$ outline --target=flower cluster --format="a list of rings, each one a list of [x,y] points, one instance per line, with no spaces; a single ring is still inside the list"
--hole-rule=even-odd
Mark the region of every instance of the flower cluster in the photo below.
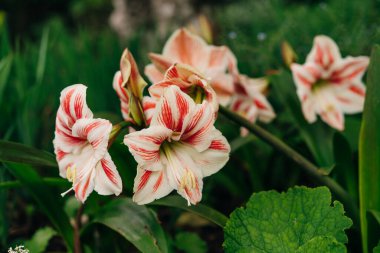
[[[21,246],[17,246],[13,249],[14,248],[9,248],[8,251],[8,253],[29,253],[29,250],[24,248],[24,246],[20,245]]]
[[[218,115],[219,105],[227,106],[233,111],[253,123],[257,120],[267,123],[273,120],[276,115],[265,95],[268,89],[268,80],[264,78],[251,78],[239,72],[236,58],[228,47],[209,45],[199,37],[184,29],[178,29],[169,39],[165,45],[162,54],[149,53],[152,63],[145,67],[145,72],[152,84],[143,96],[147,83],[140,74],[136,62],[127,48],[123,53],[120,62],[120,70],[114,75],[113,86],[120,100],[123,119],[131,125],[130,133],[124,136],[124,143],[137,162],[137,171],[134,183],[134,193],[133,200],[139,204],[145,204],[165,196],[174,190],[188,201],[188,205],[197,203],[202,199],[203,178],[218,172],[229,159],[230,147],[226,138],[214,126]],[[107,150],[121,127],[114,126],[107,120],[94,118],[86,103],[86,86],[79,84],[68,87],[62,91],[56,122],[54,145],[61,176],[73,183],[72,187],[78,200],[84,202],[93,189],[102,195],[120,194],[122,187],[121,179]],[[350,113],[360,112],[363,107],[365,90],[361,78],[368,64],[368,57],[349,57],[342,59],[335,43],[325,36],[316,36],[314,46],[304,65],[293,63],[291,68],[306,120],[311,123],[316,121],[316,114],[320,114],[323,121],[335,128],[343,130],[343,112]],[[245,129],[240,129],[243,136],[249,132]]]

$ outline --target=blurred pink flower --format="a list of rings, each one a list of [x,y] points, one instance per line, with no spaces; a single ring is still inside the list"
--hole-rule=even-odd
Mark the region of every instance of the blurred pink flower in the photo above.
[[[233,96],[231,106],[230,105],[231,110],[239,114],[244,117],[248,120],[253,123],[258,119],[263,122],[268,123],[274,119],[276,115],[272,107],[268,101],[263,93],[267,89],[268,81],[264,78],[250,78],[244,75],[238,75],[238,79],[235,83],[235,95]],[[245,128],[241,128],[241,135],[244,136],[248,134],[248,130]]]
[[[232,65],[231,61],[236,61],[231,51],[225,46],[215,46],[207,45],[207,43],[199,37],[182,28],[175,31],[165,44],[162,54],[151,53],[149,56],[152,61],[152,64],[147,65],[145,69],[145,73],[153,83],[156,83],[162,81],[164,77],[164,73],[175,63],[187,64],[194,68],[204,76],[210,83],[217,95],[219,103],[223,105],[228,104],[234,91],[233,78],[232,74],[233,70],[231,69]]]
[[[112,129],[112,125],[108,120],[100,119],[94,119],[91,111],[86,104],[86,91],[87,87],[81,84],[77,84],[65,88],[61,93],[60,102],[60,106],[57,113],[56,123],[55,138],[53,142],[61,177],[66,178],[73,183],[73,187],[69,191],[74,189],[76,198],[82,202],[86,200],[88,196],[93,190],[97,191],[100,195],[119,195],[122,190],[122,183],[118,172],[107,150],[109,135]]]
[[[297,88],[297,94],[301,102],[303,114],[309,123],[315,122],[317,118],[317,114],[321,115],[321,119],[332,127],[340,130],[344,130],[344,118],[343,113],[351,114],[361,112],[363,109],[365,94],[365,87],[361,79],[369,63],[369,58],[365,56],[342,58],[336,43],[331,38],[321,35],[315,37],[313,47],[306,60],[305,64],[302,65],[294,63],[291,66],[294,81]]]
[[[124,141],[138,163],[138,170],[134,185],[134,201],[140,204],[145,204],[168,195],[174,189],[187,200],[189,205],[198,203],[202,196],[203,178],[219,171],[229,159],[230,146],[225,138],[214,126],[213,110],[207,101],[197,104],[177,87],[172,85],[166,88],[163,95],[158,103],[149,128],[126,135]]]

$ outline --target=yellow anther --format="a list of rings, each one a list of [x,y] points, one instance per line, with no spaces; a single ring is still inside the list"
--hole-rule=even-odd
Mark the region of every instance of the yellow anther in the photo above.
[[[69,181],[75,183],[76,170],[75,166],[68,166],[66,172],[66,176]]]

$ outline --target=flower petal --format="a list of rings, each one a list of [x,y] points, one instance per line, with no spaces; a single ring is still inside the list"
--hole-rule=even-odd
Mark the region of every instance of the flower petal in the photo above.
[[[122,183],[121,178],[112,159],[108,152],[104,155],[104,158],[99,161],[96,167],[95,183],[94,190],[101,195],[108,195],[115,194],[117,197],[121,193],[122,189]]]
[[[169,194],[173,189],[169,184],[167,176],[163,170],[159,171],[155,171],[145,170],[138,167],[137,170],[137,174],[134,183],[134,190],[133,201],[140,205],[147,204],[155,200],[163,197]]]
[[[217,96],[218,101],[221,105],[225,106],[229,104],[231,100],[231,98],[234,92],[234,83],[232,75],[223,73],[210,73],[210,83]]]
[[[206,42],[199,37],[192,34],[185,29],[179,29],[173,33],[166,43],[163,50],[163,56],[170,58],[173,62],[177,62],[187,64],[192,66],[196,68],[201,72],[207,69],[209,61],[210,54],[210,50]]]
[[[149,126],[152,118],[154,114],[156,106],[157,101],[151,97],[147,96],[144,96],[143,99],[142,104],[143,102],[143,109],[145,116],[148,127]]]
[[[364,85],[360,82],[356,82],[343,89],[340,90],[337,94],[337,99],[340,106],[343,112],[350,114],[358,113],[359,112],[363,112],[366,89]]]
[[[151,124],[156,126],[160,125],[179,133],[182,132],[182,128],[184,119],[187,114],[192,111],[195,104],[193,100],[186,94],[181,91],[177,86],[172,85],[167,88],[166,89],[162,97],[156,106],[156,110],[151,122]]]
[[[199,167],[202,168],[203,177],[209,176],[219,171],[227,162],[229,160],[230,146],[226,138],[222,135],[220,131],[214,129],[212,134],[213,138],[210,145],[207,150],[203,152],[198,156],[193,159]]]
[[[159,82],[164,78],[164,74],[161,72],[159,70],[154,64],[150,64],[145,67],[144,72],[145,74],[153,84]]]
[[[121,58],[120,65],[121,74],[124,82],[123,83],[123,87],[126,88],[131,91],[133,95],[137,98],[142,99],[143,95],[143,91],[145,87],[147,84],[141,76],[138,70],[138,67],[132,55],[128,49],[125,49]]]
[[[322,120],[332,127],[338,130],[343,131],[344,129],[344,117],[342,111],[341,111],[337,108],[333,107],[335,108],[328,109],[330,110],[323,111],[320,113]]]
[[[161,126],[152,126],[148,128],[137,132],[130,133],[124,137],[124,144],[128,146],[129,150],[134,157],[137,163],[141,165],[143,169],[152,170],[158,170],[162,169],[161,157],[160,150],[161,144],[169,138],[170,138],[172,134],[172,130],[166,128]]]
[[[210,145],[212,140],[210,137],[210,132],[214,129],[213,125],[215,121],[214,114],[213,110],[208,102],[204,102],[200,105],[196,105],[193,112],[190,112],[184,120],[184,128],[181,137],[181,141],[188,144],[192,146],[199,152],[206,150]]]
[[[330,81],[336,84],[345,84],[348,82],[356,81],[360,81],[369,64],[369,58],[365,56],[360,56],[362,57],[347,57],[339,62],[334,68],[334,70],[331,74],[330,78],[329,79]]]
[[[294,63],[291,66],[292,73],[293,75],[293,79],[297,87],[297,89],[311,89],[311,88],[319,79],[322,75],[322,70],[316,64],[312,63],[307,63],[303,65],[302,65]]]
[[[124,88],[124,83],[123,78],[120,71],[117,71],[115,74],[113,81],[113,87],[117,94],[120,100],[121,106],[122,115],[125,121],[132,121],[132,120],[129,115],[129,96],[128,92],[126,88]]]
[[[188,201],[188,205],[193,204],[197,204],[201,200],[202,196],[203,181],[202,180],[202,173],[199,167],[194,163],[193,159],[188,152],[189,147],[179,144],[170,147],[165,150],[166,164],[166,169],[168,177],[168,181],[172,188],[176,189],[179,194],[184,197]]]
[[[161,73],[165,73],[169,68],[169,67],[178,62],[174,59],[169,58],[169,57],[154,53],[149,53],[149,57],[151,60],[157,71]]]
[[[313,62],[320,66],[324,69],[329,69],[332,65],[341,60],[341,55],[339,51],[339,49],[335,42],[330,38],[326,36],[322,35],[319,35],[314,38],[313,48],[307,57],[306,62]]]

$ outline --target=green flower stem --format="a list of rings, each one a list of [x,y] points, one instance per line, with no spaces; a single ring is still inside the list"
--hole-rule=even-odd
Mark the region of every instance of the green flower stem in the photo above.
[[[110,148],[113,143],[118,135],[119,135],[121,131],[128,127],[132,126],[132,127],[136,128],[136,126],[130,122],[123,121],[113,126],[112,130],[110,134],[108,144],[108,148]],[[139,129],[138,126],[137,129]]]
[[[241,116],[222,106],[219,106],[219,112],[235,123],[246,128],[251,132],[273,147],[287,156],[299,165],[302,169],[319,183],[328,187],[346,206],[351,212],[355,223],[358,224],[359,219],[358,216],[358,209],[354,201],[350,195],[344,190],[344,188],[331,178],[325,175],[323,171],[285,143],[267,131],[256,124],[253,124]]]

